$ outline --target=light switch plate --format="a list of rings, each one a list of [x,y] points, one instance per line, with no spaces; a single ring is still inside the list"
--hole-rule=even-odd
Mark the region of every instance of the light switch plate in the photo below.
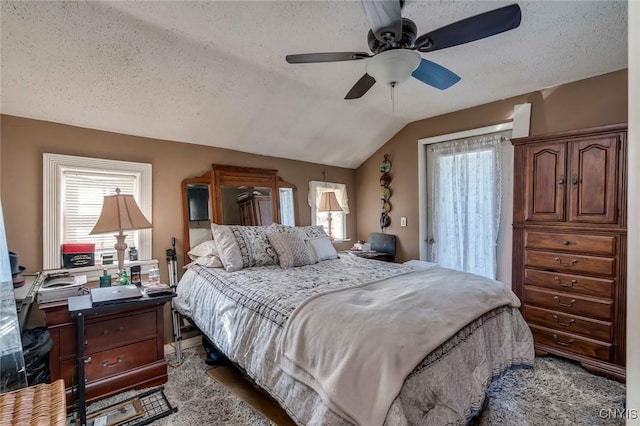
[[[400,226],[402,227],[406,227],[407,225],[407,218],[405,217],[401,217],[400,222]]]

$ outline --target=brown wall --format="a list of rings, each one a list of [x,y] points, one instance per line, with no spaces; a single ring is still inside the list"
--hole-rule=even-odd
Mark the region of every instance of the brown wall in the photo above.
[[[357,239],[365,239],[370,232],[379,232],[380,190],[379,182],[380,174],[379,165],[383,160],[384,153],[388,154],[392,164],[390,188],[392,192],[390,200],[392,207],[390,214],[392,222],[386,232],[398,235],[397,260],[419,259],[418,151],[418,139],[493,125],[510,121],[515,104],[532,103],[530,134],[536,135],[608,124],[627,122],[627,69],[600,76],[534,92],[436,117],[410,123],[393,137],[371,157],[356,169],[357,217]],[[407,227],[400,227],[400,216],[407,216]]]
[[[310,224],[311,212],[307,202],[308,182],[312,180],[322,180],[325,167],[330,181],[345,183],[353,206],[347,218],[348,236],[356,232],[356,211],[355,171],[351,169],[332,167],[311,163],[257,155],[206,146],[146,138],[101,131],[48,122],[2,115],[1,121],[0,194],[3,208],[9,248],[19,254],[21,265],[26,266],[28,273],[42,269],[42,229],[43,225],[42,206],[43,152],[151,163],[153,167],[153,257],[160,260],[161,272],[167,278],[165,251],[170,245],[170,238],[176,236],[180,267],[183,259],[182,237],[181,180],[198,175],[208,170],[212,163],[276,169],[281,178],[298,186],[299,217],[302,225]]]

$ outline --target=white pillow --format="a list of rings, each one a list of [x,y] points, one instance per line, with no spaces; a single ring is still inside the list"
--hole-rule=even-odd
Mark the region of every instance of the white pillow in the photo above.
[[[209,240],[201,243],[191,249],[188,253],[189,257],[193,260],[199,257],[214,256],[219,257],[218,251],[214,240]]]
[[[219,257],[226,270],[230,272],[241,270],[243,267],[243,261],[241,252],[236,240],[236,239],[228,226],[222,225],[212,224],[211,227]]]
[[[312,250],[315,254],[318,261],[333,259],[338,258],[337,252],[335,248],[328,237],[324,236],[324,237],[311,238],[306,240],[306,243],[310,246]]]
[[[215,256],[203,256],[195,259],[192,263],[200,265],[207,267],[216,268],[222,268],[224,267],[219,257]]]

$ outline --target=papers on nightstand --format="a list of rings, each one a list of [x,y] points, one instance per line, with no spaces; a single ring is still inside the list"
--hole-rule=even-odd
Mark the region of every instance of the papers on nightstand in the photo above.
[[[68,279],[60,282],[55,282],[56,279],[44,283],[38,291],[36,299],[38,303],[48,303],[67,300],[67,298],[84,294],[84,286],[87,282],[87,278],[86,275],[78,275],[73,277],[74,278],[72,282]],[[51,281],[55,283],[51,284]]]

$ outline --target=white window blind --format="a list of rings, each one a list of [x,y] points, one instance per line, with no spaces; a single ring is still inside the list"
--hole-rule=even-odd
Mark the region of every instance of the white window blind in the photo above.
[[[136,187],[138,178],[135,174],[99,173],[88,171],[65,170],[63,173],[62,204],[63,232],[63,243],[95,243],[96,258],[103,253],[114,253],[114,236],[110,234],[89,234],[98,219],[101,212],[103,201],[105,195],[115,195],[115,188],[120,188],[122,194],[136,194]],[[127,231],[126,244],[130,247],[138,247],[138,231]]]

